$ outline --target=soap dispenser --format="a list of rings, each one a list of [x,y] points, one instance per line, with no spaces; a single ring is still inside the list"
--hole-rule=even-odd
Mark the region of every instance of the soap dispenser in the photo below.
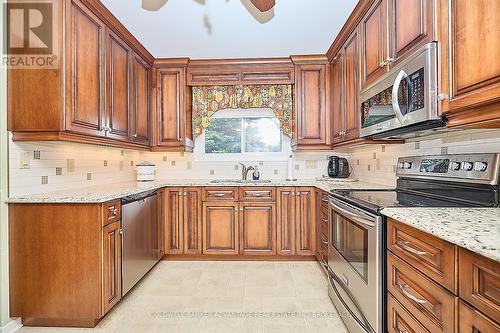
[[[258,168],[256,165],[254,168],[253,174],[252,172],[253,180],[259,180],[260,178],[260,171],[259,173]]]

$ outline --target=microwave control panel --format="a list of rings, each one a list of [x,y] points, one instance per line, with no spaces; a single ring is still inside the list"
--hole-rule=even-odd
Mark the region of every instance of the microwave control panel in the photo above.
[[[423,109],[425,105],[425,87],[424,72],[424,68],[421,69],[409,75],[408,79],[409,83],[408,88],[409,89],[408,93],[410,97],[411,105],[411,111]]]

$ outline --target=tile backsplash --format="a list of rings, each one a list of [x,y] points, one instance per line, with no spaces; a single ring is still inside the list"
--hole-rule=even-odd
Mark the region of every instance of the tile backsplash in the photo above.
[[[122,182],[135,180],[135,165],[143,161],[150,161],[157,165],[157,179],[200,179],[241,178],[241,167],[235,161],[195,161],[191,153],[163,153],[143,152],[106,147],[64,142],[15,142],[9,141],[10,192],[11,196]],[[308,152],[294,153],[294,176],[300,179],[310,179],[326,174],[327,157],[332,154],[347,157],[353,169],[353,177],[369,182],[393,186],[396,179],[395,172],[398,157],[416,155],[494,152],[500,152],[500,130],[462,130],[433,135],[423,138],[409,140],[404,144],[370,145],[362,146],[339,152]],[[287,161],[256,161],[243,163],[247,165],[257,165],[263,179],[286,179]]]

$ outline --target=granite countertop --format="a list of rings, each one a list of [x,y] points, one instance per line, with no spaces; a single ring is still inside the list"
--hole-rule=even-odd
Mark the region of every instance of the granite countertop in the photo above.
[[[8,199],[6,203],[101,203],[121,198],[125,196],[139,193],[164,187],[263,187],[289,186],[302,186],[315,187],[325,191],[329,191],[333,189],[367,188],[378,189],[385,189],[389,188],[386,186],[351,180],[321,180],[311,179],[309,180],[288,181],[284,180],[273,180],[267,183],[259,182],[232,182],[214,183],[210,180],[181,180],[177,181],[169,180],[158,180],[150,182],[135,182],[135,181],[111,184],[107,184],[100,186],[86,187],[68,190],[57,191],[38,194],[15,196]]]
[[[384,208],[381,214],[447,241],[496,261],[500,263],[500,208]]]

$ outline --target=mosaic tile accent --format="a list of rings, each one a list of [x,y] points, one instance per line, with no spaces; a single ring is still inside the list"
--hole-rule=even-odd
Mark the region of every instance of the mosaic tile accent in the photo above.
[[[33,150],[33,159],[38,160],[42,159],[41,158],[41,152],[39,150],[35,150],[34,152]]]
[[[41,184],[46,185],[44,184],[48,184],[48,176],[42,176],[41,179]]]
[[[56,169],[55,174],[58,175],[62,175],[62,168],[60,167],[56,167]]]

